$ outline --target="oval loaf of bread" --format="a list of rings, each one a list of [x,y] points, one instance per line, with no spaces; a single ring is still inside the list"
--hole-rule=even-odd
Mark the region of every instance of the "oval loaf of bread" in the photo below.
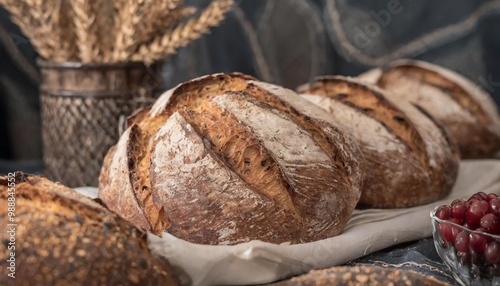
[[[316,82],[303,91],[302,96],[326,110],[341,124],[350,129],[359,142],[365,158],[364,166],[366,175],[361,198],[359,204],[364,207],[391,208],[408,207],[428,203],[443,197],[450,192],[458,173],[458,151],[456,145],[444,129],[434,122],[433,118],[408,102],[395,101],[394,96],[372,85],[365,84],[354,79],[339,76],[318,78]]]
[[[340,234],[359,199],[362,177],[359,161],[362,157],[356,141],[336,126],[328,114],[300,97],[292,91],[256,81],[252,78],[241,74],[217,74],[196,79],[182,84],[164,93],[152,107],[141,111],[129,120],[129,126],[115,147],[107,154],[101,174],[99,196],[110,209],[156,234],[166,231],[179,238],[202,244],[234,244],[257,239],[274,243],[290,242],[295,243],[318,240]]]
[[[377,80],[378,85],[393,92],[403,98],[410,101],[424,109],[445,127],[449,129],[459,145],[461,157],[465,159],[472,158],[484,158],[491,157],[500,150],[500,117],[495,103],[489,95],[478,86],[464,77],[447,69],[426,62],[402,60],[394,63],[382,71]]]
[[[0,285],[12,285],[8,282],[15,281],[15,285],[147,285],[179,285],[167,262],[153,255],[148,249],[145,232],[88,198],[81,195],[75,191],[41,177],[25,175],[19,172],[14,177],[0,176],[0,203],[5,206],[15,198],[15,241],[10,237],[10,233],[3,231],[0,235],[2,242],[0,246],[0,257],[5,263],[13,249],[15,253],[15,280],[5,275],[0,275]],[[0,207],[0,220],[7,222],[9,218],[6,207]],[[15,249],[8,248],[8,242],[14,242]],[[11,185],[15,177],[15,188]]]
[[[412,270],[405,270],[388,267],[362,265],[358,266],[342,266],[319,270],[312,270],[306,274],[275,283],[271,284],[273,286],[361,286],[369,285],[374,286],[380,285],[431,286],[449,286],[449,284],[443,281],[437,279],[432,276],[428,276]]]

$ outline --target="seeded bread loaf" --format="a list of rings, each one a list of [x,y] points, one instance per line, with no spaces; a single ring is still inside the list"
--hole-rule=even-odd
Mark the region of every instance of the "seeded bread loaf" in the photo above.
[[[274,243],[314,241],[339,234],[347,222],[359,198],[362,175],[359,162],[362,156],[356,142],[343,129],[336,127],[327,113],[301,98],[292,91],[259,82],[250,77],[239,74],[220,74],[199,78],[180,85],[162,95],[152,107],[139,112],[129,120],[129,126],[115,147],[107,154],[100,178],[99,196],[108,207],[147,230],[160,234],[164,231],[191,242],[203,244],[234,244],[257,239]]]
[[[61,185],[36,176],[29,176],[18,172],[15,177],[0,176],[0,204],[7,206],[7,202],[15,201],[15,232],[14,241],[5,230],[1,232],[0,257],[4,263],[9,257],[11,252],[15,252],[15,280],[3,273],[0,277],[1,285],[35,285],[178,285],[170,267],[166,261],[152,255],[148,249],[145,233],[95,202]],[[8,223],[9,215],[5,207],[0,207],[0,220]],[[16,185],[12,186],[14,177]]]
[[[394,96],[374,86],[362,83],[354,79],[339,76],[318,78],[316,82],[303,91],[302,96],[328,111],[339,123],[350,129],[359,142],[365,158],[364,166],[366,175],[361,198],[359,202],[360,207],[393,208],[408,207],[428,203],[443,197],[450,192],[456,178],[458,169],[458,151],[456,145],[444,129],[434,122],[432,117],[411,104],[394,100]]]
[[[378,85],[393,92],[402,98],[410,101],[424,109],[445,127],[449,129],[451,133],[459,144],[461,157],[465,159],[472,158],[486,158],[491,157],[500,150],[500,117],[495,103],[487,93],[474,83],[459,74],[438,66],[423,62],[405,60],[396,62],[383,70],[377,81]]]
[[[379,285],[394,285],[409,286],[413,285],[420,286],[447,286],[448,284],[431,276],[427,276],[411,270],[402,270],[393,268],[389,268],[377,266],[343,266],[339,267],[333,267],[328,269],[318,270],[313,270],[306,274],[270,285],[279,286],[334,286],[338,285],[359,286],[370,285],[374,286]]]

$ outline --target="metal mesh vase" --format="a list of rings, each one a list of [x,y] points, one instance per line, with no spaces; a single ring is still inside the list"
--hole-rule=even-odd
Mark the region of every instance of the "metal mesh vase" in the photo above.
[[[71,187],[86,186],[98,186],[98,178],[103,160],[110,147],[116,143],[119,137],[119,120],[122,115],[128,116],[136,109],[152,103],[161,87],[160,74],[157,69],[160,65],[149,68],[140,63],[106,64],[85,64],[69,62],[57,63],[39,61],[41,76],[40,94],[41,98],[42,132],[44,172],[47,177]]]

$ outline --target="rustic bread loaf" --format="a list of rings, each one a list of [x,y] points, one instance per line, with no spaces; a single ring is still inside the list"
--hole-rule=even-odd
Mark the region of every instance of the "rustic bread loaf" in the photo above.
[[[491,157],[500,150],[500,117],[495,103],[488,94],[479,87],[464,77],[447,69],[423,62],[405,60],[393,63],[388,68],[383,70],[377,81],[378,85],[393,92],[403,98],[410,101],[424,109],[445,127],[449,129],[459,145],[462,158],[484,158]]]
[[[138,113],[129,120],[129,127],[106,157],[100,178],[99,196],[108,207],[128,219],[157,234],[166,231],[173,235],[191,242],[203,244],[234,244],[257,239],[274,243],[314,241],[340,234],[359,198],[362,179],[359,161],[362,157],[356,142],[342,129],[336,127],[328,114],[300,97],[292,91],[256,81],[252,78],[239,74],[217,74],[196,79],[178,86],[162,95],[152,107]]]
[[[24,175],[18,172],[16,176],[16,185],[9,190],[14,177],[0,176],[0,220],[8,222],[7,201],[15,200],[15,236],[13,241],[6,231],[1,232],[0,257],[5,262],[8,258],[12,250],[15,254],[15,280],[4,274],[0,276],[0,284],[5,286],[14,281],[16,285],[165,285],[178,285],[167,262],[151,254],[148,250],[145,233],[95,202],[63,186],[40,177]]]
[[[350,129],[359,142],[365,158],[364,166],[366,175],[362,193],[359,203],[360,207],[393,208],[408,207],[428,203],[443,197],[450,192],[456,178],[458,169],[458,152],[455,144],[446,131],[434,122],[432,117],[410,104],[394,100],[394,96],[373,86],[362,83],[354,79],[339,76],[318,78],[316,82],[303,91],[302,96],[328,111],[336,121]]]
[[[376,285],[394,285],[409,286],[413,285],[438,286],[450,285],[431,276],[427,276],[411,270],[402,270],[394,268],[388,268],[377,266],[343,266],[339,267],[333,267],[328,269],[318,270],[313,270],[306,274],[283,281],[271,284],[277,286],[324,286],[346,285],[353,286]]]

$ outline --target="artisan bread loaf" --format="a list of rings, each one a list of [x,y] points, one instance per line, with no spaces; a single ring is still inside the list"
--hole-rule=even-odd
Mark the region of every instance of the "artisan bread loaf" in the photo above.
[[[0,176],[0,204],[7,207],[7,202],[15,201],[14,214],[14,240],[5,229],[1,232],[0,257],[4,263],[9,258],[11,252],[15,253],[15,279],[7,276],[4,268],[0,280],[0,284],[5,286],[14,281],[16,285],[172,285],[178,285],[167,262],[151,254],[147,247],[146,234],[135,226],[91,200],[61,185],[36,176],[29,176],[18,172],[15,177]],[[7,223],[10,217],[5,207],[0,207],[0,220]],[[12,186],[14,177],[16,185]]]
[[[160,234],[164,231],[191,242],[203,244],[234,244],[257,239],[274,243],[295,243],[319,240],[339,234],[347,222],[360,196],[362,175],[359,162],[362,156],[356,141],[341,128],[336,127],[327,113],[300,97],[292,91],[259,82],[250,77],[239,74],[217,74],[196,79],[182,84],[163,94],[151,108],[140,111],[129,120],[129,127],[106,157],[100,178],[99,196],[109,208],[153,233]]]
[[[479,87],[464,77],[447,69],[423,62],[405,60],[393,63],[388,68],[383,70],[377,81],[379,86],[392,91],[403,99],[408,100],[424,109],[445,127],[449,129],[459,145],[462,159],[491,157],[500,150],[500,117],[495,103],[488,94]]]
[[[409,286],[413,285],[418,286],[445,286],[449,284],[430,276],[425,275],[411,270],[405,270],[376,266],[361,265],[363,266],[344,266],[336,267],[320,270],[313,270],[306,274],[276,283],[270,285],[279,286],[324,286],[347,285],[351,286],[380,285],[400,285]]]
[[[393,208],[409,207],[434,201],[445,196],[450,192],[456,178],[458,169],[458,151],[456,145],[444,129],[434,122],[434,118],[407,102],[395,101],[393,95],[374,86],[362,83],[354,79],[339,76],[318,78],[316,82],[303,91],[302,96],[328,111],[337,122],[350,130],[359,142],[365,158],[364,165],[366,175],[359,203],[360,207]]]

